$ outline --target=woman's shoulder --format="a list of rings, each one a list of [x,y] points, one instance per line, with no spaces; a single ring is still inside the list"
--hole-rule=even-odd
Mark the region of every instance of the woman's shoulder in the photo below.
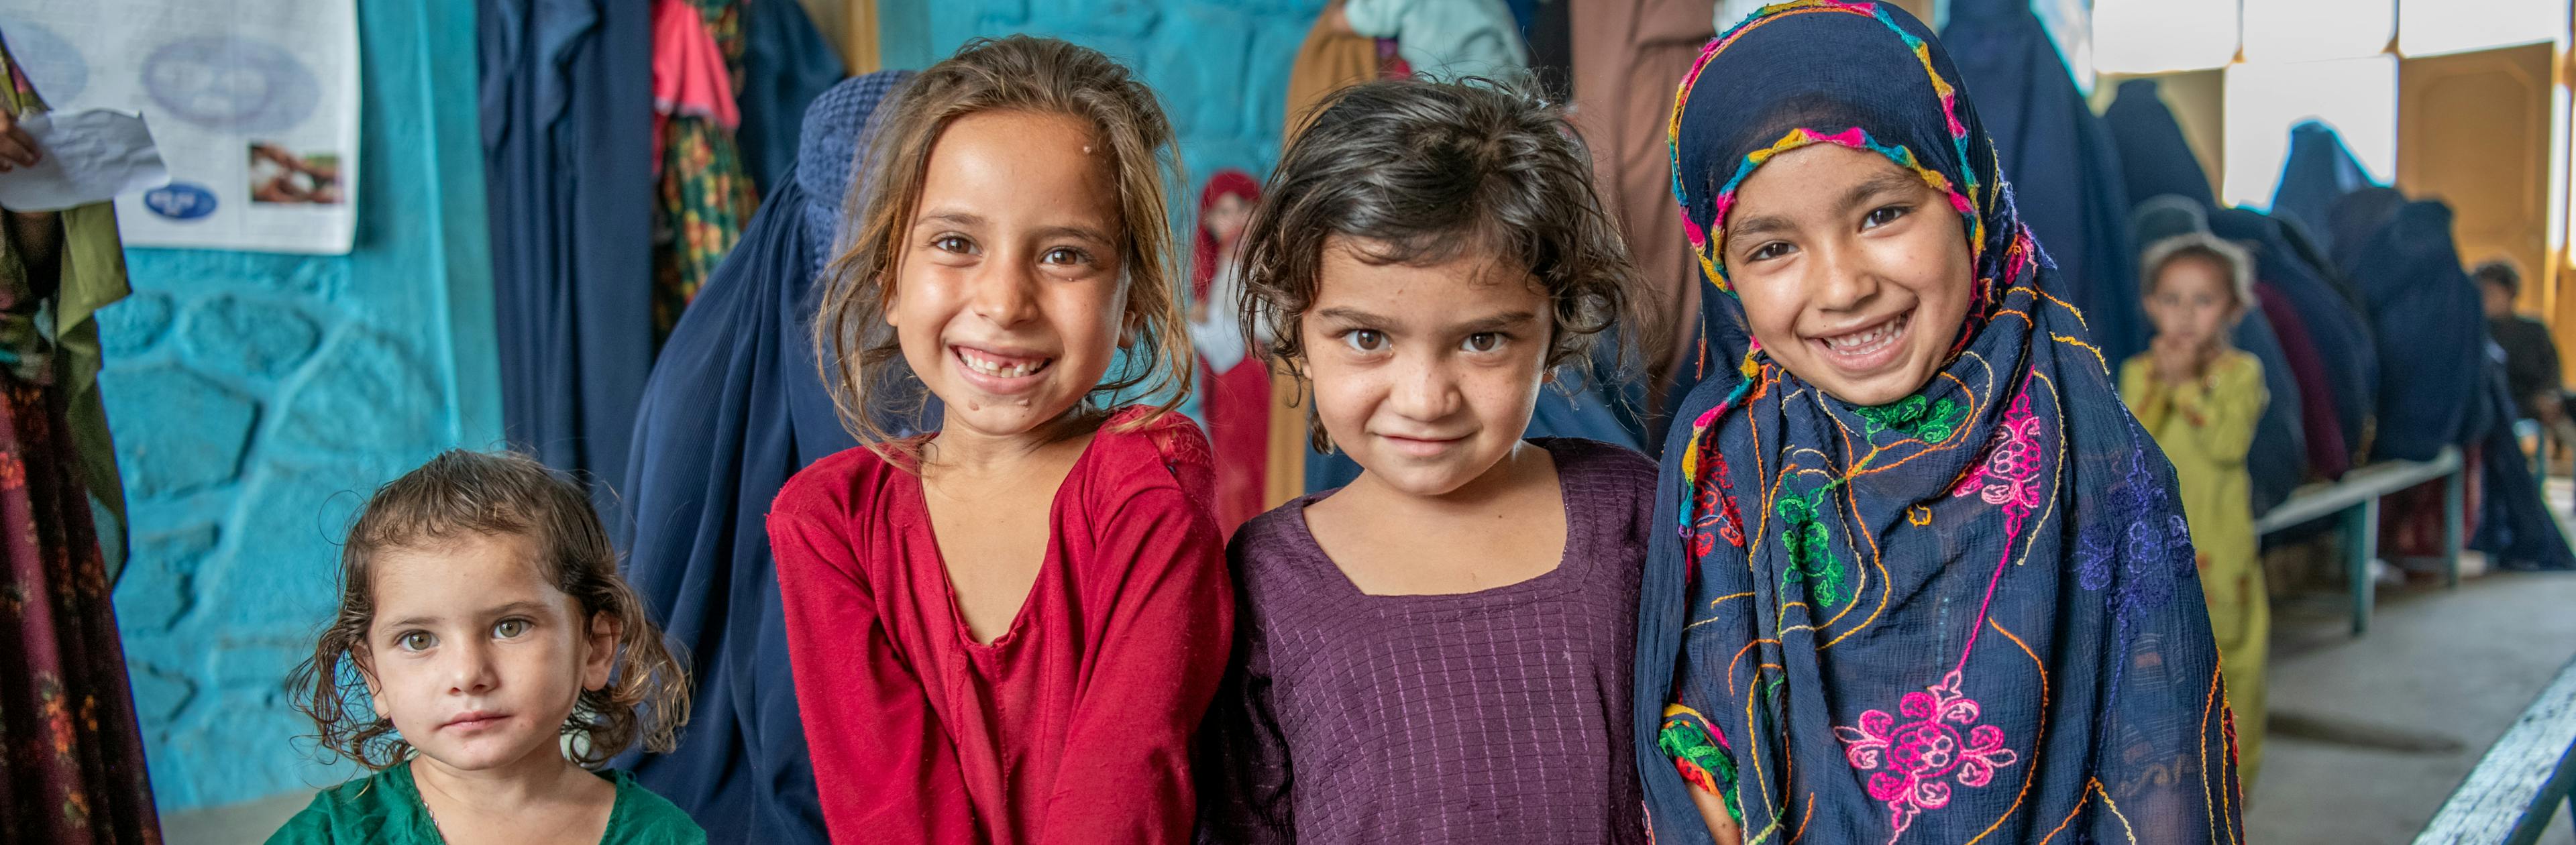
[[[623,770],[610,770],[598,773],[613,782],[616,788],[616,803],[608,830],[602,839],[602,845],[702,845],[708,840],[702,828],[682,810],[664,798],[635,782],[630,773]]]

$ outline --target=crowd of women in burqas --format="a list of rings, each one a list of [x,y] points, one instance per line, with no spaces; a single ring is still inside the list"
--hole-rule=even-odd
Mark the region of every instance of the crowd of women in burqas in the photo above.
[[[272,841],[436,841],[544,829],[565,841],[2045,841],[2236,841],[2259,754],[2268,602],[2253,520],[2301,483],[2461,447],[2483,477],[2474,544],[2507,566],[2569,567],[2510,425],[2541,397],[2509,387],[2441,206],[2373,186],[2324,129],[2303,127],[2272,214],[2223,207],[2148,82],[2094,116],[2026,7],[1961,0],[1941,36],[1893,3],[1798,0],[1748,11],[1642,0],[1570,18],[1571,105],[1522,80],[1533,58],[1505,4],[1343,0],[1329,5],[1297,55],[1276,169],[1216,172],[1176,216],[1177,139],[1153,92],[1108,56],[1050,38],[977,41],[925,71],[870,73],[811,97],[796,144],[772,143],[758,193],[724,180],[736,126],[724,49],[656,52],[666,253],[655,259],[666,331],[637,404],[618,512],[594,515],[595,493],[524,457],[454,451],[376,491],[344,547],[341,608],[292,682],[325,745],[371,773],[321,795]],[[56,321],[9,350],[15,426],[0,481],[30,525],[8,557],[27,685],[4,689],[6,806],[62,841],[149,841],[156,833],[133,726],[83,490],[115,489],[80,458],[96,341],[81,320],[122,286],[80,214],[11,216],[5,253],[24,316]],[[736,24],[662,3],[654,37],[716,45]],[[2438,542],[2400,519],[2394,546]]]

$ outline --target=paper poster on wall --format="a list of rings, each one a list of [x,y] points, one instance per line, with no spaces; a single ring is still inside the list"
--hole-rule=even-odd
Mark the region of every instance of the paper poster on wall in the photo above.
[[[359,60],[354,0],[37,0],[0,9],[0,36],[38,91],[58,114],[100,108],[140,114],[148,121],[172,180],[167,185],[117,199],[120,230],[126,245],[304,253],[347,253],[352,245],[358,184]]]

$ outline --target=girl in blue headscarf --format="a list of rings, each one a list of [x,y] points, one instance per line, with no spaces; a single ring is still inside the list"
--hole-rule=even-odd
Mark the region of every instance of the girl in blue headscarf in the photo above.
[[[1761,842],[2234,842],[2242,839],[2229,716],[2171,466],[2127,412],[2057,269],[2026,230],[1953,64],[1924,25],[1889,3],[1801,0],[1769,7],[1712,42],[1682,83],[1671,125],[1676,196],[1703,272],[1751,341],[1739,369],[1704,381],[1686,400],[1664,453],[1660,521],[1643,586],[1636,695],[1640,762],[1651,823],[1662,842]]]

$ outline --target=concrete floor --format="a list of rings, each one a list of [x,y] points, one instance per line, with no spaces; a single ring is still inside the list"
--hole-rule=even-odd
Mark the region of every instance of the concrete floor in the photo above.
[[[2576,651],[2576,573],[2500,573],[2467,579],[2459,589],[2382,587],[2369,635],[2355,640],[2348,635],[2348,600],[2341,592],[2277,596],[2270,702],[2276,716],[2334,727],[2334,733],[2384,734],[2422,744],[2449,740],[2455,751],[2407,752],[2286,735],[2278,718],[2265,752],[2264,769],[2248,794],[2247,842],[2271,845],[2357,845],[2409,842],[2492,743]],[[311,792],[297,792],[245,804],[168,814],[162,820],[169,845],[255,845],[310,800]],[[2570,842],[2570,820],[2563,810],[2541,842]],[[2556,513],[2570,513],[2568,483],[2553,484]]]
[[[2277,600],[2270,702],[2275,718],[2259,779],[2248,793],[2247,842],[2274,845],[2335,845],[2410,842],[2475,763],[2576,651],[2576,573],[2498,573],[2465,581],[2458,590],[2382,588],[2368,636],[2349,638],[2347,599],[2341,595],[2304,595]],[[2457,751],[2410,753],[2281,735],[2282,716],[2359,727],[2408,738],[2457,741]],[[2569,842],[2568,821],[2563,810],[2542,842]]]

